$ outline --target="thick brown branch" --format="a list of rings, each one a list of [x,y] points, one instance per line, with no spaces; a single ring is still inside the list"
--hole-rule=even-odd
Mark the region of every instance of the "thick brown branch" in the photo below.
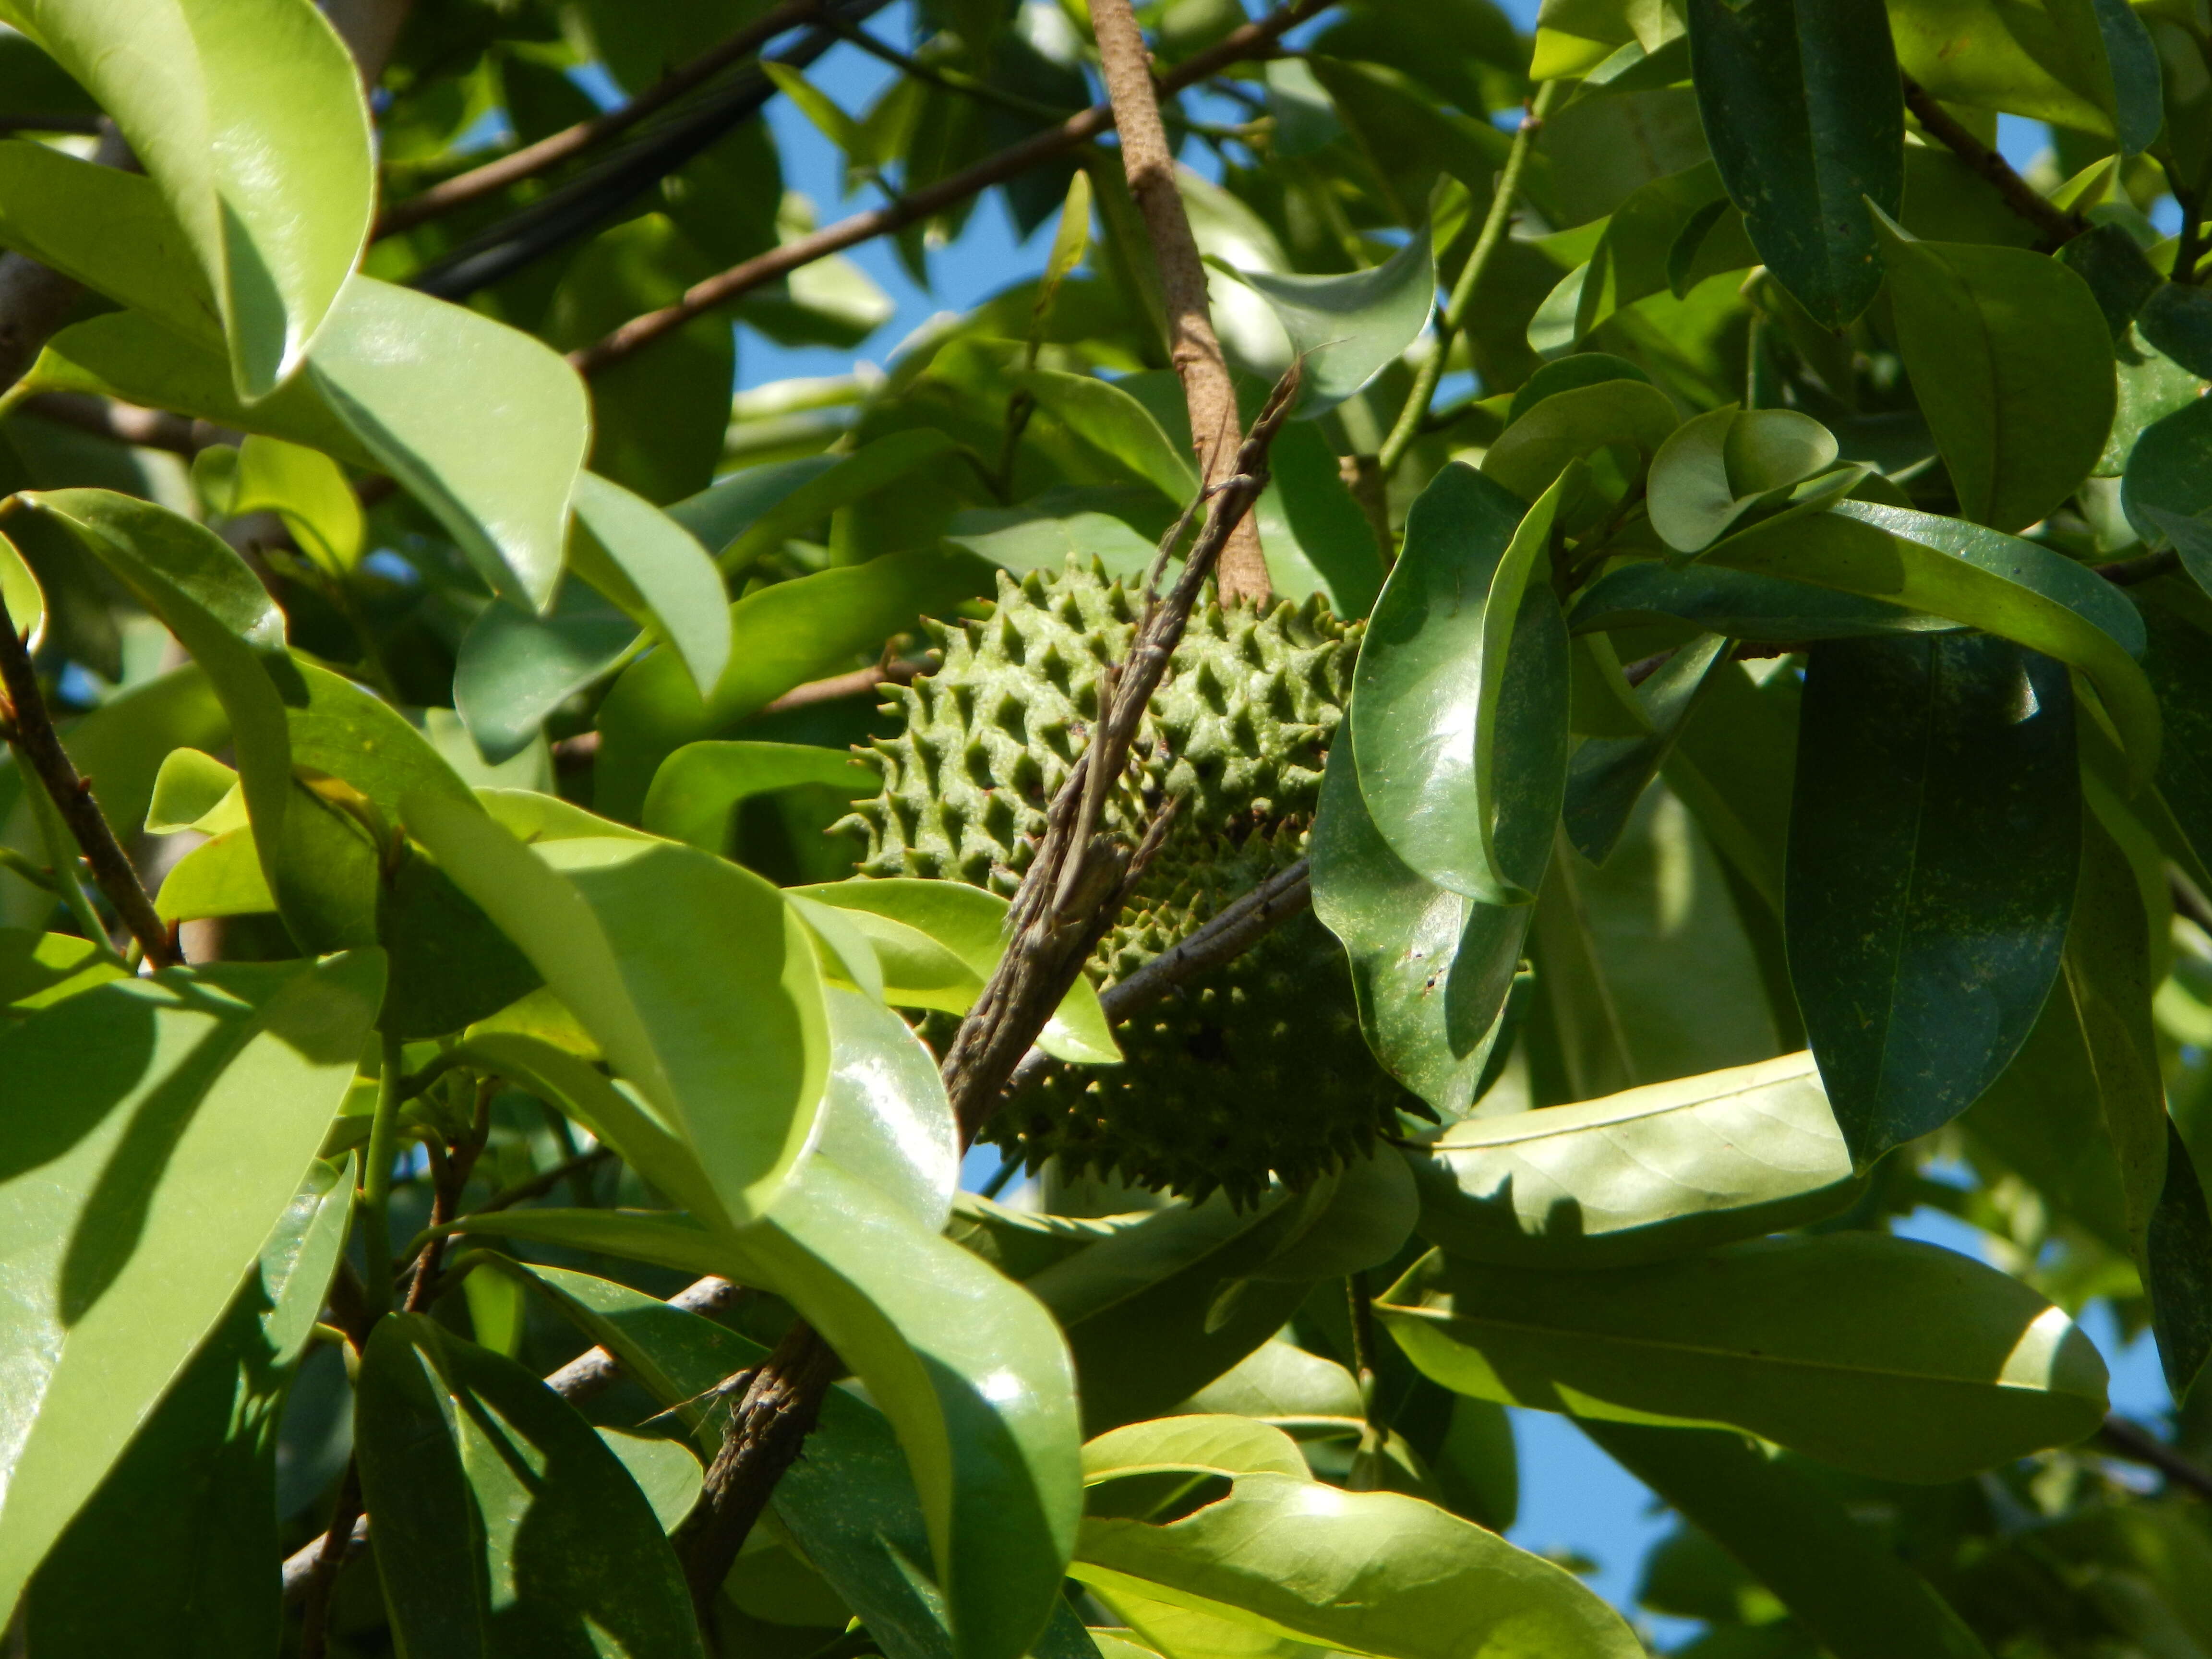
[[[2013,211],[2037,227],[2052,247],[2063,243],[2088,229],[2081,216],[2061,209],[2038,192],[1997,152],[1984,144],[1958,121],[1929,94],[1908,76],[1902,77],[1905,104],[1924,131],[1984,175]]]
[[[814,0],[787,0],[785,3],[736,32],[705,52],[672,70],[629,102],[467,172],[459,173],[386,209],[374,232],[377,239],[391,236],[532,178],[623,132],[757,50],[779,33],[809,21],[815,14]]]
[[[815,1424],[823,1399],[842,1369],[834,1351],[803,1321],[795,1322],[766,1361],[752,1374],[732,1414],[721,1447],[707,1475],[701,1498],[677,1539],[702,1631],[711,1634],[716,1597],[749,1533]]]
[[[94,879],[151,962],[159,968],[177,965],[180,960],[133,866],[58,737],[24,641],[0,598],[0,686],[4,686],[8,735],[45,788],[84,855]]]
[[[1170,360],[1182,385],[1202,479],[1210,488],[1222,483],[1235,468],[1241,439],[1233,384],[1210,317],[1206,270],[1181,197],[1171,147],[1163,122],[1150,58],[1129,0],[1092,0],[1091,16],[1119,136],[1124,169],[1150,236],[1169,325]],[[1218,581],[1221,603],[1265,604],[1271,588],[1255,525],[1249,516],[1239,526],[1219,559]]]
[[[587,376],[612,365],[694,319],[817,259],[927,219],[944,209],[1087,143],[1113,127],[1112,106],[1101,103],[941,181],[770,250],[696,285],[672,305],[634,318],[595,343],[570,354],[570,362]],[[1280,33],[1332,3],[1334,0],[1299,0],[1268,17],[1241,27],[1181,64],[1163,82],[1170,91],[1194,84],[1233,63],[1273,52]]]

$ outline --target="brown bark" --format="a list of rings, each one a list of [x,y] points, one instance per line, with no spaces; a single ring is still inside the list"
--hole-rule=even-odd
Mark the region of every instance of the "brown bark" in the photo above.
[[[1201,477],[1210,490],[1234,473],[1242,438],[1233,386],[1209,313],[1205,269],[1176,185],[1173,156],[1160,112],[1150,58],[1128,0],[1093,0],[1091,15],[1127,176],[1150,234],[1169,323],[1170,361],[1183,386]],[[1255,523],[1249,515],[1238,524],[1220,558],[1218,578],[1221,602],[1265,605],[1272,591]]]

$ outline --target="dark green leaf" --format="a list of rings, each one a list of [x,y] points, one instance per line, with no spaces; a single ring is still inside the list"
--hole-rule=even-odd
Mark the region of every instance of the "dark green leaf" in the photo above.
[[[1904,185],[1904,111],[1888,20],[1877,0],[1766,0],[1733,8],[1723,0],[1691,0],[1688,11],[1692,65],[1705,131],[1722,175],[1764,262],[1817,322],[1839,329],[1866,307],[1881,285],[1882,272],[1867,201],[1893,216],[1900,210]]]
[[[1954,625],[1882,602],[1775,575],[1764,575],[1703,562],[1684,565],[1648,560],[1627,564],[1602,576],[1582,592],[1568,617],[1570,629],[1578,634],[1674,618],[1734,639],[1791,644],[1818,640],[1906,632],[1942,631]]]
[[[2212,1232],[2192,1163],[2168,1117],[2152,1011],[2150,953],[2143,906],[2125,855],[2093,814],[2084,834],[2077,898],[2065,947],[2065,977],[2093,1072],[2106,1131],[2118,1165],[2129,1242],[2150,1303],[2163,1370],[2173,1399],[2184,1400],[2212,1347],[2212,1260],[2201,1254]],[[2180,1151],[2179,1166],[2171,1162],[2169,1146]]]
[[[395,1629],[407,1652],[422,1659],[499,1655],[599,1656],[612,1643],[627,1656],[697,1656],[702,1651],[681,1571],[649,1503],[621,1462],[572,1407],[514,1362],[447,1334],[422,1315],[397,1314],[380,1322],[362,1359],[356,1448],[365,1504],[378,1520],[377,1563]]]
[[[1674,406],[1663,392],[1643,381],[1614,378],[1560,390],[1544,398],[1506,428],[1483,457],[1481,471],[1514,494],[1534,501],[1558,478],[1574,459],[1616,444],[1648,461],[1680,422]]]
[[[1964,1110],[2004,1070],[2033,1027],[2058,972],[2080,857],[2081,814],[2071,685],[2057,663],[1990,636],[1823,642],[1814,650],[1807,684],[1790,847],[1787,927],[1791,975],[1833,1107],[1855,1158],[1863,1167],[1893,1146],[1936,1128]]]
[[[1268,301],[1304,365],[1296,416],[1317,417],[1364,387],[1417,340],[1434,308],[1437,274],[1430,231],[1425,226],[1381,265],[1338,276],[1298,276],[1255,270],[1239,273],[1239,278]]]
[[[1848,499],[1808,516],[1780,515],[1725,539],[1703,556],[1717,564],[1759,574],[1784,575],[1839,591],[1881,599],[2008,638],[2082,671],[2094,685],[2122,738],[2132,778],[2140,781],[2154,769],[2159,750],[2157,702],[2135,660],[2145,648],[2142,617],[2118,589],[2049,548],[1946,518]]]
[[[2042,519],[2067,498],[2095,466],[2111,430],[2117,397],[2112,335],[2088,283],[2061,262],[2021,249],[1911,240],[1884,225],[1893,312],[1905,367],[1956,489],[1964,516],[2001,530],[2015,531]]]
[[[2182,518],[2192,518],[2212,507],[2212,403],[2194,397],[2177,410],[2145,427],[2125,462],[2121,500],[2130,522],[2146,542],[2161,540],[2162,528],[2149,514],[2156,508]]]
[[[1667,544],[1680,552],[1694,553],[1711,544],[1758,502],[1831,467],[1838,452],[1833,434],[1809,416],[1788,410],[1741,410],[1728,407],[1695,417],[1677,428],[1655,454],[1646,489],[1651,526]]]
[[[1569,765],[1560,822],[1569,840],[1592,864],[1603,864],[1617,845],[1643,793],[1659,771],[1709,683],[1729,665],[1731,641],[1708,633],[1680,647],[1635,690],[1649,732],[1638,738],[1588,738],[1576,749]]]
[[[1547,828],[1556,816],[1565,762],[1567,667],[1564,631],[1548,582],[1530,577],[1547,555],[1560,488],[1555,484],[1531,507],[1474,469],[1455,463],[1436,477],[1410,514],[1404,549],[1382,592],[1359,659],[1349,722],[1361,792],[1376,830],[1412,870],[1438,885],[1486,903],[1527,904],[1542,877]],[[1504,690],[1514,642],[1525,632],[1552,647],[1524,657],[1549,692],[1514,699],[1516,708],[1547,710],[1550,727],[1503,744]]]
[[[635,623],[580,581],[565,582],[550,613],[543,617],[497,599],[484,607],[462,639],[454,665],[453,704],[485,760],[494,766],[511,758],[538,738],[544,719],[573,695],[611,672],[629,653],[638,635]]]
[[[1472,1103],[1500,1037],[1500,1019],[1529,920],[1529,907],[1488,905],[1435,885],[1405,865],[1376,831],[1360,793],[1349,744],[1340,742],[1330,750],[1311,846],[1315,913],[1346,947],[1364,1038],[1383,1067],[1442,1114],[1456,1116]],[[1509,711],[1504,729],[1509,743],[1542,727]],[[1522,682],[1509,676],[1505,690],[1510,698]]]
[[[1984,1648],[1955,1611],[1843,1506],[1813,1481],[1740,1436],[1585,1419],[1578,1425],[1607,1452],[1750,1570],[1836,1659],[1986,1659]]]
[[[1575,353],[1543,365],[1514,393],[1505,417],[1508,427],[1516,422],[1539,402],[1555,393],[1613,380],[1649,380],[1649,374],[1632,362],[1603,352],[1589,351]]]
[[[878,787],[878,775],[843,752],[812,745],[742,741],[709,741],[684,745],[660,764],[643,805],[642,823],[649,831],[720,854],[728,848],[734,811],[749,797],[805,783],[828,784],[848,791],[856,799]]]

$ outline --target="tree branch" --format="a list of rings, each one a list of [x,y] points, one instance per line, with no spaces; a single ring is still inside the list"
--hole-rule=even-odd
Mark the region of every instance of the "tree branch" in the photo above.
[[[676,1538],[702,1632],[712,1634],[716,1598],[752,1527],[815,1424],[826,1393],[843,1370],[836,1356],[809,1324],[796,1320],[769,1358],[752,1373],[732,1415],[724,1441],[706,1477],[701,1498]]]
[[[2185,1487],[2202,1498],[2212,1501],[2212,1470],[2206,1469],[2139,1425],[2115,1414],[2106,1416],[2098,1436],[2116,1454],[2157,1468],[2171,1484]]]
[[[611,366],[696,319],[820,258],[927,219],[944,209],[1089,142],[1115,125],[1111,104],[1099,104],[943,180],[781,246],[702,281],[671,305],[634,318],[592,345],[570,353],[569,361],[586,377]],[[1271,53],[1280,33],[1332,5],[1335,0],[1297,0],[1297,3],[1238,29],[1176,67],[1162,83],[1170,92],[1202,80],[1231,64]]]
[[[2089,226],[2079,215],[2062,210],[2029,185],[2002,155],[1981,143],[1908,75],[1901,77],[1905,104],[1927,134],[1940,142],[1982,174],[2014,212],[2037,227],[2054,248],[2086,231]]]
[[[543,173],[626,131],[760,48],[776,35],[815,17],[816,0],[786,0],[783,3],[669,73],[629,101],[477,167],[450,178],[386,209],[373,232],[376,240],[397,234]]]
[[[179,965],[179,957],[137,874],[58,734],[24,641],[0,598],[0,684],[4,687],[6,734],[44,787],[85,857],[94,878],[150,961],[158,968]]]
[[[89,393],[51,392],[28,395],[11,411],[118,442],[171,452],[189,459],[215,440],[215,429],[188,416],[149,409]]]
[[[1202,480],[1210,489],[1223,483],[1236,469],[1242,441],[1234,386],[1210,317],[1206,270],[1179,191],[1173,153],[1164,125],[1149,54],[1128,0],[1092,0],[1091,17],[1128,183],[1149,234],[1168,321],[1170,361],[1182,383]],[[1255,525],[1248,515],[1238,526],[1219,559],[1219,601],[1264,605],[1270,595],[1270,582]]]

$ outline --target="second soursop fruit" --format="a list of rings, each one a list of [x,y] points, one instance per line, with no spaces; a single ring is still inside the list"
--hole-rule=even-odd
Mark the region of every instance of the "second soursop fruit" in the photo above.
[[[1365,1148],[1412,1099],[1378,1067],[1364,1043],[1343,950],[1309,911],[1133,1018],[1119,1033],[1127,1062],[1116,1067],[1064,1067],[1006,1104],[983,1133],[1034,1168],[1057,1156],[1072,1175],[1086,1170],[1197,1197],[1219,1188],[1244,1199],[1276,1176],[1296,1186]],[[1108,825],[1134,844],[1159,799],[1182,799],[1168,839],[1091,963],[1101,988],[1133,973],[1305,851],[1328,747],[1349,692],[1357,636],[1316,600],[1266,611],[1200,605],[1141,728],[1129,772],[1104,808]],[[957,878],[1010,896],[1031,858],[1051,801],[1096,715],[1098,674],[1128,643],[1139,603],[1118,584],[1073,565],[1059,575],[1001,576],[995,612],[988,622],[932,629],[943,664],[903,692],[905,731],[878,743],[884,792],[858,811],[869,839],[866,874]]]

